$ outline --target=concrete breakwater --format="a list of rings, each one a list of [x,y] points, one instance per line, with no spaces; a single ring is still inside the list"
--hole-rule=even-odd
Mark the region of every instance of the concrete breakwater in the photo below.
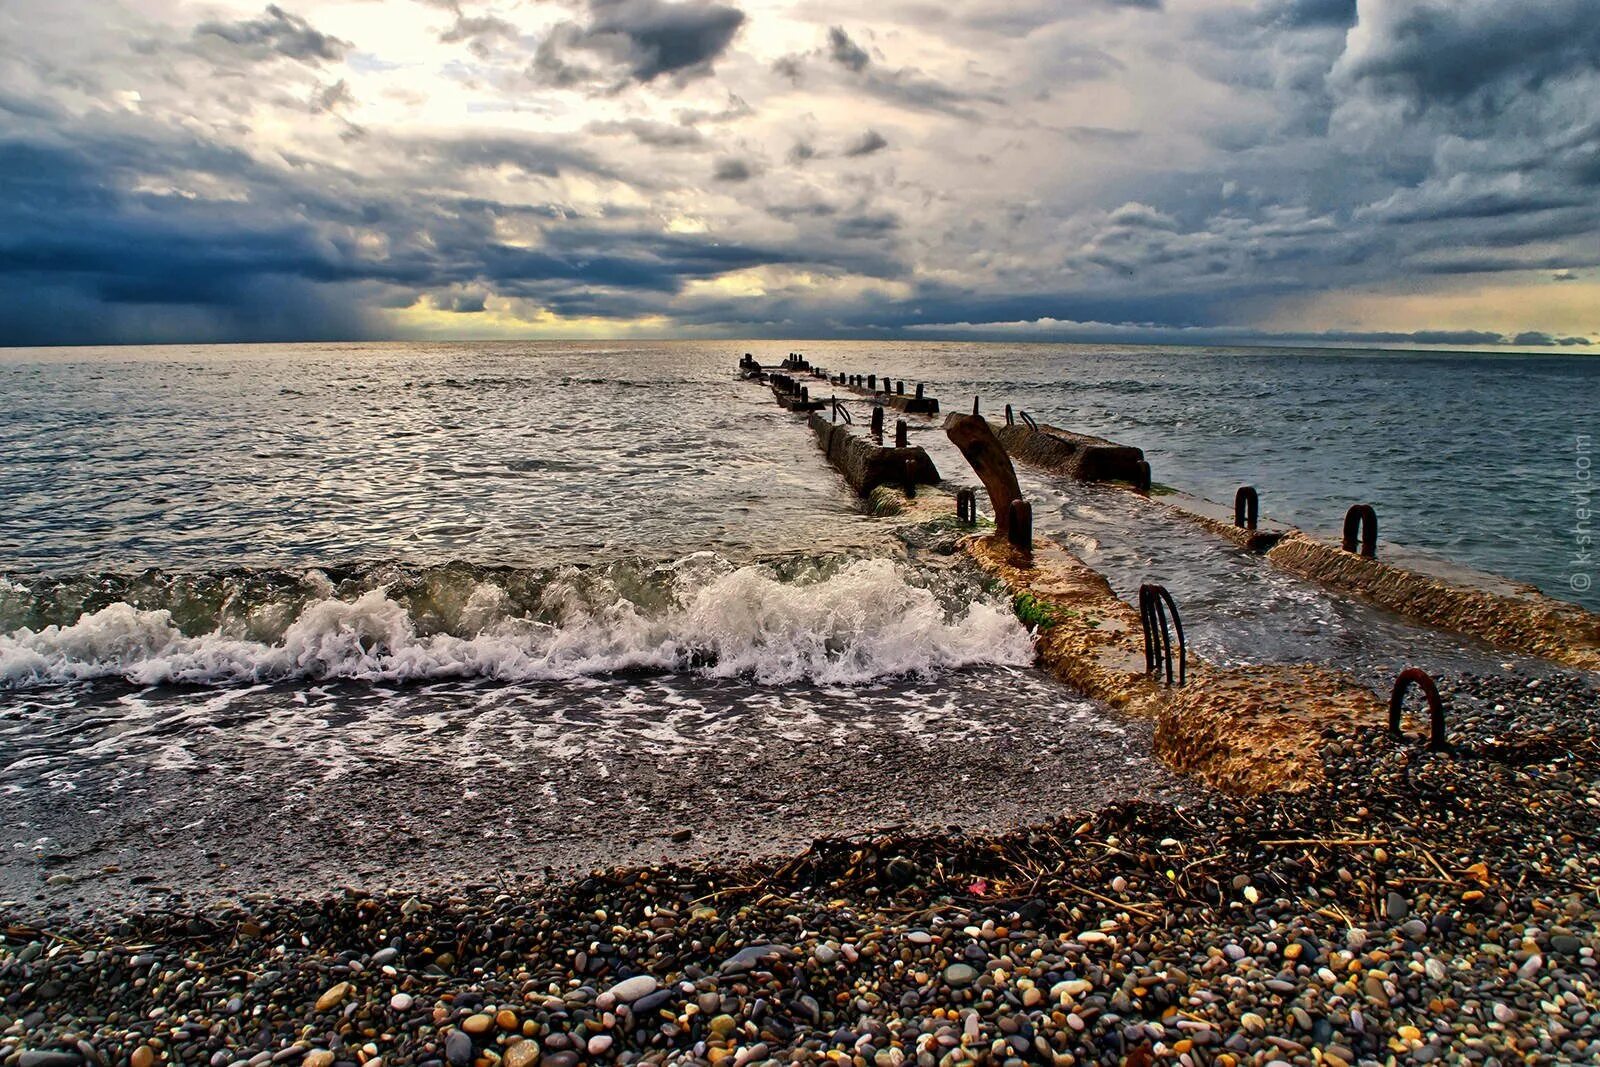
[[[892,380],[886,377],[838,374],[828,378],[830,383],[858,395],[870,397],[883,406],[905,413],[931,416],[940,413],[940,403],[936,398],[926,395],[923,383],[914,383],[912,392],[906,393],[906,380]]]
[[[1123,483],[1140,492],[1148,491],[1151,483],[1151,469],[1141,449],[1047,425],[1013,421],[995,428],[995,434],[1010,456],[1028,465],[1083,481]]]
[[[1302,790],[1321,777],[1318,741],[1331,728],[1350,734],[1381,719],[1382,704],[1364,687],[1342,673],[1314,665],[1222,669],[1197,661],[1190,667],[1175,603],[1158,585],[1141,588],[1139,612],[1116,596],[1106,579],[1056,543],[1032,537],[1030,507],[1023,501],[1011,462],[991,424],[977,415],[949,415],[944,428],[983,482],[997,516],[1009,517],[995,535],[968,539],[965,546],[978,565],[1011,589],[1019,615],[1035,626],[1038,661],[1071,686],[1114,707],[1155,721],[1153,750],[1168,766],[1230,792],[1253,793],[1276,789]],[[1177,670],[1174,674],[1169,620],[1177,633]]]
[[[739,366],[745,378],[763,377],[770,385],[776,402],[784,409],[807,414],[809,424],[825,457],[859,496],[868,497],[884,486],[900,491],[907,497],[914,496],[917,486],[940,484],[941,476],[925,449],[898,440],[894,446],[883,445],[881,415],[874,419],[873,432],[866,435],[855,432],[851,414],[834,399],[812,399],[809,384],[830,381],[825,372],[811,366],[802,357],[792,354],[781,366],[812,378],[811,383],[779,371],[765,372],[748,354]]]
[[[1232,517],[1219,505],[1180,496],[1168,500],[1148,496],[1149,468],[1141,450],[1015,418],[1008,408],[1006,424],[998,426],[976,415],[949,415],[944,427],[987,487],[1000,529],[997,536],[968,539],[965,546],[978,565],[1009,587],[1021,616],[1036,626],[1039,661],[1078,691],[1153,722],[1156,754],[1175,769],[1234,792],[1304,788],[1322,773],[1317,748],[1327,730],[1348,734],[1384,722],[1385,704],[1347,673],[1316,664],[1221,668],[1196,659],[1179,685],[1163,685],[1152,658],[1150,619],[1116,596],[1105,579],[1056,543],[1032,537],[1030,512],[1010,468],[1010,457],[1081,480],[1106,480],[1144,491],[1139,495],[1286,569],[1434,626],[1477,635],[1505,648],[1595,670],[1600,631],[1592,614],[1521,587],[1467,586],[1410,571],[1346,548],[1320,542],[1290,527],[1262,522],[1254,490],[1241,490]],[[917,484],[920,460],[873,444],[815,410],[809,420],[826,455],[861,494],[885,484]],[[1006,528],[1021,513],[1030,525],[1019,538]],[[1362,551],[1375,551],[1369,512],[1366,531]]]
[[[1277,541],[1265,556],[1276,565],[1342,593],[1374,602],[1409,618],[1434,626],[1477,637],[1499,649],[1542,657],[1572,667],[1600,672],[1600,617],[1578,606],[1551,598],[1528,586],[1521,586],[1487,575],[1477,578],[1484,584],[1468,585],[1358,554],[1295,530]]]
[[[1429,562],[1416,557],[1405,564],[1377,558],[1376,531],[1369,527],[1370,540],[1364,545],[1351,538],[1342,543],[1330,542],[1288,525],[1246,520],[1237,504],[1231,522],[1220,505],[1180,495],[1152,500],[1154,504],[1232,542],[1296,576],[1317,583],[1337,593],[1369,602],[1417,623],[1473,637],[1503,651],[1536,656],[1579,669],[1600,670],[1600,617],[1577,605],[1552,598],[1523,583],[1453,565],[1435,565],[1441,573],[1428,573]]]
[[[937,485],[941,480],[939,473],[924,449],[918,446],[886,447],[851,431],[850,425],[831,421],[820,411],[813,411],[807,420],[825,456],[859,495],[866,496],[882,485],[913,491],[917,485]]]
[[[1166,686],[1149,670],[1141,613],[1117,597],[1103,577],[1056,543],[1037,538],[1032,553],[1023,553],[997,536],[969,538],[964,547],[981,568],[1006,584],[1016,599],[1020,613],[1036,625],[1039,663],[1067,684],[1126,713],[1154,720],[1154,753],[1171,768],[1231,793],[1250,794],[1271,790],[1302,790],[1322,779],[1322,765],[1317,752],[1324,731],[1334,729],[1347,734],[1384,722],[1384,704],[1364,686],[1340,672],[1311,664],[1221,669],[1191,656],[1183,686]]]
[[[1009,455],[1025,464],[1080,480],[1120,484],[1146,495],[1155,505],[1194,523],[1289,572],[1347,596],[1360,598],[1411,620],[1476,638],[1504,651],[1537,656],[1580,669],[1600,670],[1600,616],[1498,576],[1474,574],[1464,568],[1452,567],[1449,574],[1433,574],[1376,558],[1376,524],[1362,528],[1360,509],[1351,509],[1352,534],[1345,545],[1326,541],[1293,527],[1259,518],[1259,499],[1253,487],[1241,487],[1231,515],[1223,505],[1178,494],[1150,498],[1150,469],[1140,449],[1032,422],[995,426],[995,435]]]

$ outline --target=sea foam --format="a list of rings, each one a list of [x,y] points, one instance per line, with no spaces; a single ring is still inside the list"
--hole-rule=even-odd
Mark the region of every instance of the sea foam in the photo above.
[[[0,686],[18,689],[115,678],[137,685],[189,684],[210,685],[343,679],[394,682],[473,678],[507,681],[567,679],[631,670],[694,671],[710,677],[748,677],[765,684],[800,681],[846,685],[983,664],[1022,665],[1032,662],[1031,638],[1005,606],[984,596],[951,608],[894,560],[865,558],[810,578],[784,580],[766,567],[719,568],[691,558],[673,569],[669,585],[653,598],[603,594],[576,581],[552,581],[542,589],[539,612],[521,611],[503,588],[491,581],[475,582],[462,600],[451,632],[429,632],[386,587],[310,600],[273,641],[256,640],[223,630],[187,634],[167,608],[141,608],[120,601],[82,615],[71,624],[19,629],[0,637]]]

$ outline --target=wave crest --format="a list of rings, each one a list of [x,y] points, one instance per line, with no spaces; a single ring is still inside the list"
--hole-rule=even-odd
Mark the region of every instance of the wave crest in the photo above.
[[[801,681],[845,685],[982,664],[1024,665],[1032,661],[1031,639],[1009,610],[971,585],[943,598],[902,564],[867,558],[786,577],[770,566],[734,566],[703,553],[644,575],[592,574],[571,569],[540,585],[535,611],[493,580],[474,580],[429,601],[427,615],[448,598],[450,627],[416,615],[388,584],[343,596],[331,594],[305,601],[270,640],[223,625],[203,633],[184,632],[169,607],[140,608],[121,600],[82,614],[73,623],[20,628],[0,638],[0,687],[28,688],[114,678],[141,685],[348,680],[396,682],[470,678],[510,681],[571,679],[629,670],[694,671],[713,677],[748,677],[767,684]]]

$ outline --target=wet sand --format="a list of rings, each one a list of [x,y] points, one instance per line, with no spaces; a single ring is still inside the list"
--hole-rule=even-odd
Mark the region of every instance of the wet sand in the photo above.
[[[819,838],[888,829],[996,831],[1126,799],[1177,800],[1191,793],[1150,756],[1149,726],[1100,708],[1031,669],[954,671],[936,681],[850,690],[796,687],[779,690],[674,677],[595,681],[575,703],[571,690],[525,686],[428,686],[412,691],[353,686],[314,691],[308,699],[278,688],[243,691],[219,707],[217,692],[105,693],[100,703],[52,709],[46,698],[13,695],[5,716],[55,721],[0,777],[0,824],[8,827],[0,883],[7,915],[74,917],[199,906],[256,893],[312,898],[346,886],[369,891],[446,892],[465,883],[526,884],[601,866],[706,860],[722,862],[792,854]]]

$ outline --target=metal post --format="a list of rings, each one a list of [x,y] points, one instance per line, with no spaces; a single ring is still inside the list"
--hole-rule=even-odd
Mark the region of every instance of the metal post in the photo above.
[[[1010,506],[1010,518],[1007,534],[1008,539],[1011,544],[1025,552],[1032,552],[1032,512],[1030,503],[1022,499],[1015,499]]]

